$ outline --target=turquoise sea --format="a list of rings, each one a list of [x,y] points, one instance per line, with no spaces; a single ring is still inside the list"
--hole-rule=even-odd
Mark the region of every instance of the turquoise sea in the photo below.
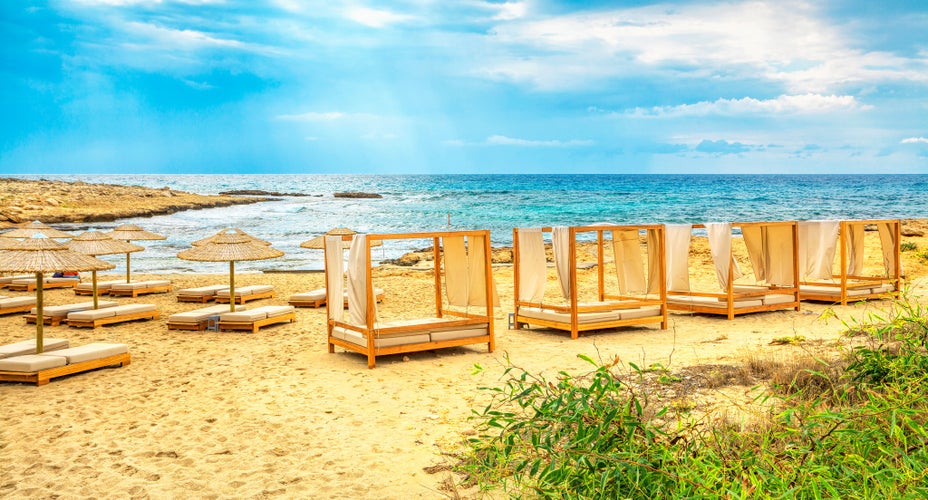
[[[174,256],[192,241],[235,226],[268,241],[287,254],[278,259],[236,265],[241,271],[279,269],[322,269],[322,252],[300,248],[298,244],[335,227],[348,227],[360,232],[406,232],[446,229],[459,229],[489,228],[494,245],[511,245],[512,228],[547,225],[579,225],[599,222],[638,223],[877,218],[928,218],[928,175],[321,175],[48,175],[19,177],[163,187],[205,194],[244,189],[307,194],[312,196],[287,196],[266,203],[195,211],[109,223],[60,225],[64,230],[109,229],[120,223],[133,223],[169,237],[166,241],[142,242],[148,250],[132,255],[133,272],[224,272],[226,265],[183,261]],[[333,192],[358,191],[381,194],[379,199],[334,199]],[[385,247],[376,257],[394,258],[412,247]],[[106,257],[119,266],[125,258]]]

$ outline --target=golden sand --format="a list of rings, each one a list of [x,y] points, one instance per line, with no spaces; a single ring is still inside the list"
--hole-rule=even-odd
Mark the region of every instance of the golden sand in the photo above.
[[[842,320],[863,320],[868,313],[888,308],[889,300],[837,307],[804,302],[801,309],[739,316],[732,322],[720,317],[671,313],[671,327],[664,332],[655,327],[628,328],[584,335],[572,341],[566,333],[540,329],[507,330],[507,317],[512,308],[512,267],[498,266],[494,272],[502,306],[496,313],[497,352],[487,353],[484,345],[378,358],[376,369],[367,370],[365,357],[340,350],[331,355],[326,348],[325,309],[298,309],[296,323],[267,327],[257,333],[168,331],[165,321],[170,314],[203,306],[177,302],[173,293],[116,299],[121,303],[156,303],[161,318],[92,329],[46,327],[46,337],[67,337],[74,346],[95,341],[128,343],[133,359],[128,367],[100,370],[57,379],[44,387],[0,382],[0,497],[155,497],[442,498],[441,484],[449,472],[430,474],[423,469],[454,462],[447,454],[462,450],[461,441],[472,427],[469,416],[488,402],[488,394],[478,388],[498,384],[507,357],[517,366],[546,373],[586,371],[590,366],[576,357],[579,353],[606,360],[616,356],[644,367],[656,362],[672,369],[703,363],[740,363],[747,354],[779,356],[796,347],[771,345],[772,340],[790,335],[831,342],[845,329],[838,319],[821,319],[824,312],[833,309]],[[432,308],[431,273],[415,270],[378,270],[375,283],[388,292],[380,309],[384,315],[402,316]],[[322,287],[322,274],[239,274],[236,285],[273,284],[278,296],[248,305],[285,304],[290,294]],[[34,337],[35,325],[26,325],[21,315],[0,317],[0,344]],[[175,289],[227,282],[228,275],[171,275]],[[923,292],[923,267],[911,251],[906,253],[906,267],[915,296]],[[753,395],[746,389],[714,393],[721,405],[746,403]],[[60,288],[46,292],[47,305],[87,300]],[[925,238],[904,238],[926,248]],[[473,365],[481,364],[486,370],[474,375]],[[138,275],[137,280],[166,277]]]

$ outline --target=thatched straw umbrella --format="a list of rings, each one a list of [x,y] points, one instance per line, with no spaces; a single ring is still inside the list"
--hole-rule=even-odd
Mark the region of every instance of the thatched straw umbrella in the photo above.
[[[333,228],[322,235],[303,242],[299,246],[310,249],[324,249],[324,236],[340,236],[357,234],[355,231],[348,228]],[[345,249],[349,248],[351,243],[350,240],[343,240],[342,246]],[[381,241],[377,240],[371,242],[371,246],[378,246],[383,245]]]
[[[3,238],[28,238],[37,232],[42,232],[47,238],[64,239],[73,238],[72,234],[55,229],[39,221],[34,221],[27,224],[18,226],[16,229],[0,234]]]
[[[231,231],[236,234],[246,236],[244,237],[250,238],[251,242],[261,245],[268,246],[272,244],[265,240],[257,238],[237,228],[233,228],[229,230],[223,230],[211,236],[198,240],[192,242],[191,245],[196,246],[202,246],[211,242],[213,238],[227,233],[227,231]]]
[[[35,273],[37,285],[36,290],[36,307],[37,311],[36,326],[37,330],[36,339],[36,354],[44,351],[43,330],[44,325],[43,310],[43,287],[44,277],[42,273],[60,271],[93,271],[114,268],[113,264],[90,256],[75,252],[49,238],[41,232],[36,232],[25,240],[6,244],[0,263],[0,271]]]
[[[126,224],[115,227],[111,232],[107,233],[113,240],[122,240],[128,242],[132,240],[165,240],[166,236],[147,231],[136,225],[129,224]],[[130,269],[130,253],[126,252],[126,282],[129,283],[131,274]]]
[[[107,234],[97,231],[88,231],[74,238],[65,245],[71,250],[87,255],[94,256],[136,252],[144,250],[144,247],[130,243],[126,241],[114,240]],[[93,308],[98,310],[97,272],[93,269],[92,274]]]
[[[283,252],[269,246],[253,243],[254,237],[242,232],[237,233],[234,229],[224,231],[212,237],[207,244],[186,250],[177,254],[178,258],[195,261],[216,262],[229,261],[230,277],[230,305],[231,311],[235,312],[234,261],[250,261],[274,258],[282,256]]]

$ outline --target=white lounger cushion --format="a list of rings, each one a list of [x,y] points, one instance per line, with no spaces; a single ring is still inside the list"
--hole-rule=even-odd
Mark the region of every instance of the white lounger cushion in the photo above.
[[[43,316],[48,317],[66,317],[69,313],[88,310],[93,308],[93,302],[91,301],[78,303],[43,307]],[[116,306],[119,304],[114,301],[98,301],[98,308],[102,309]],[[37,314],[37,308],[33,308],[29,314]]]
[[[796,300],[793,294],[769,294],[762,297],[762,302],[766,305],[770,305],[788,303],[795,302]]]
[[[223,304],[175,314],[168,317],[168,322],[173,323],[199,323],[207,320],[209,317],[231,312],[229,305]],[[242,311],[246,310],[246,306],[236,305],[235,311]]]
[[[250,286],[238,287],[235,290],[235,296],[239,297],[243,295],[248,295],[273,291],[274,287],[271,285],[254,285]],[[227,286],[225,290],[220,290],[215,294],[219,297],[229,297],[229,290]]]
[[[210,285],[206,286],[177,290],[178,295],[203,297],[215,295],[219,290],[228,290],[229,286],[227,285]]]
[[[0,370],[4,371],[25,372],[34,372],[62,366],[68,364],[67,358],[61,357],[44,355],[28,354],[4,359],[0,359]]]
[[[97,288],[98,292],[110,289],[113,285],[120,284],[126,284],[124,280],[115,280],[111,281],[101,281],[97,283]],[[76,289],[81,290],[93,290],[92,282],[83,282],[77,285]]]
[[[15,280],[23,279],[27,279],[31,278],[34,279],[34,275],[17,275],[15,276],[6,276],[0,277],[0,284],[8,284]]]
[[[169,286],[172,283],[168,280],[152,280],[148,281],[143,281],[127,283],[124,282],[113,284],[111,288],[113,290],[133,290],[149,288]]]
[[[893,284],[884,284],[878,286],[863,288],[855,288],[849,285],[847,291],[847,297],[853,297],[873,294],[888,293],[894,291]],[[800,285],[801,292],[840,297],[840,286],[811,285]]]
[[[103,358],[128,352],[128,344],[100,343],[91,343],[85,345],[44,353],[40,356],[55,357],[60,357],[65,359],[67,364],[71,364]]]
[[[723,308],[727,308],[727,302],[723,299],[712,297],[689,296],[675,295],[668,295],[667,300],[670,302],[700,306]],[[754,299],[746,300],[744,299],[734,300],[734,309],[754,307],[763,305],[763,300],[759,299]]]
[[[31,354],[35,354],[36,340],[32,339],[0,346],[0,359],[16,356]],[[48,338],[43,339],[43,347],[45,351],[49,351],[66,348],[70,345],[68,339]]]
[[[83,321],[90,320],[95,320],[115,316],[137,313],[152,311],[156,310],[155,304],[130,304],[102,309],[82,311],[70,313],[67,316],[69,320],[79,320]]]
[[[279,306],[264,306],[253,309],[239,312],[227,312],[220,315],[220,321],[225,322],[254,322],[262,319],[279,316],[295,312],[295,308],[291,306],[277,305]]]
[[[42,282],[46,284],[50,283],[71,282],[77,281],[80,278],[44,278]],[[38,283],[33,276],[32,278],[19,278],[11,280],[10,284],[26,285]]]
[[[36,297],[32,296],[30,297],[15,297],[0,299],[0,309],[25,306],[28,305],[36,305]]]
[[[389,347],[401,345],[423,343],[431,342],[431,336],[426,332],[424,333],[409,334],[398,336],[391,336],[385,337],[379,336],[374,340],[375,347]],[[333,337],[359,345],[366,346],[367,344],[366,338],[358,332],[340,327],[333,327]]]
[[[304,292],[298,293],[291,296],[289,300],[298,301],[313,301],[322,300],[326,298],[326,288],[322,288]]]

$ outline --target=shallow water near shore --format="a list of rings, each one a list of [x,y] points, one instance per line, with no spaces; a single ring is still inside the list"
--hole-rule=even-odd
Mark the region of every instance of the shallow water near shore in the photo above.
[[[928,175],[445,175],[66,175],[21,177],[172,188],[202,194],[248,189],[309,195],[287,196],[266,203],[182,212],[167,216],[121,220],[114,223],[60,225],[64,230],[109,229],[120,223],[135,223],[169,238],[163,241],[143,242],[147,249],[132,256],[132,269],[141,272],[222,272],[224,264],[195,263],[176,259],[176,253],[189,247],[189,242],[235,226],[269,241],[287,255],[273,260],[240,264],[242,272],[276,269],[297,270],[322,269],[322,252],[300,248],[298,244],[335,227],[347,227],[363,233],[415,232],[448,229],[490,228],[494,246],[511,245],[512,228],[547,225],[579,225],[601,222],[624,223],[679,223],[683,222],[879,218],[928,218]],[[334,198],[332,193],[345,191],[366,192],[383,195],[376,199]],[[387,247],[376,257],[395,258],[413,247]],[[124,266],[125,257],[105,257],[119,266]]]

